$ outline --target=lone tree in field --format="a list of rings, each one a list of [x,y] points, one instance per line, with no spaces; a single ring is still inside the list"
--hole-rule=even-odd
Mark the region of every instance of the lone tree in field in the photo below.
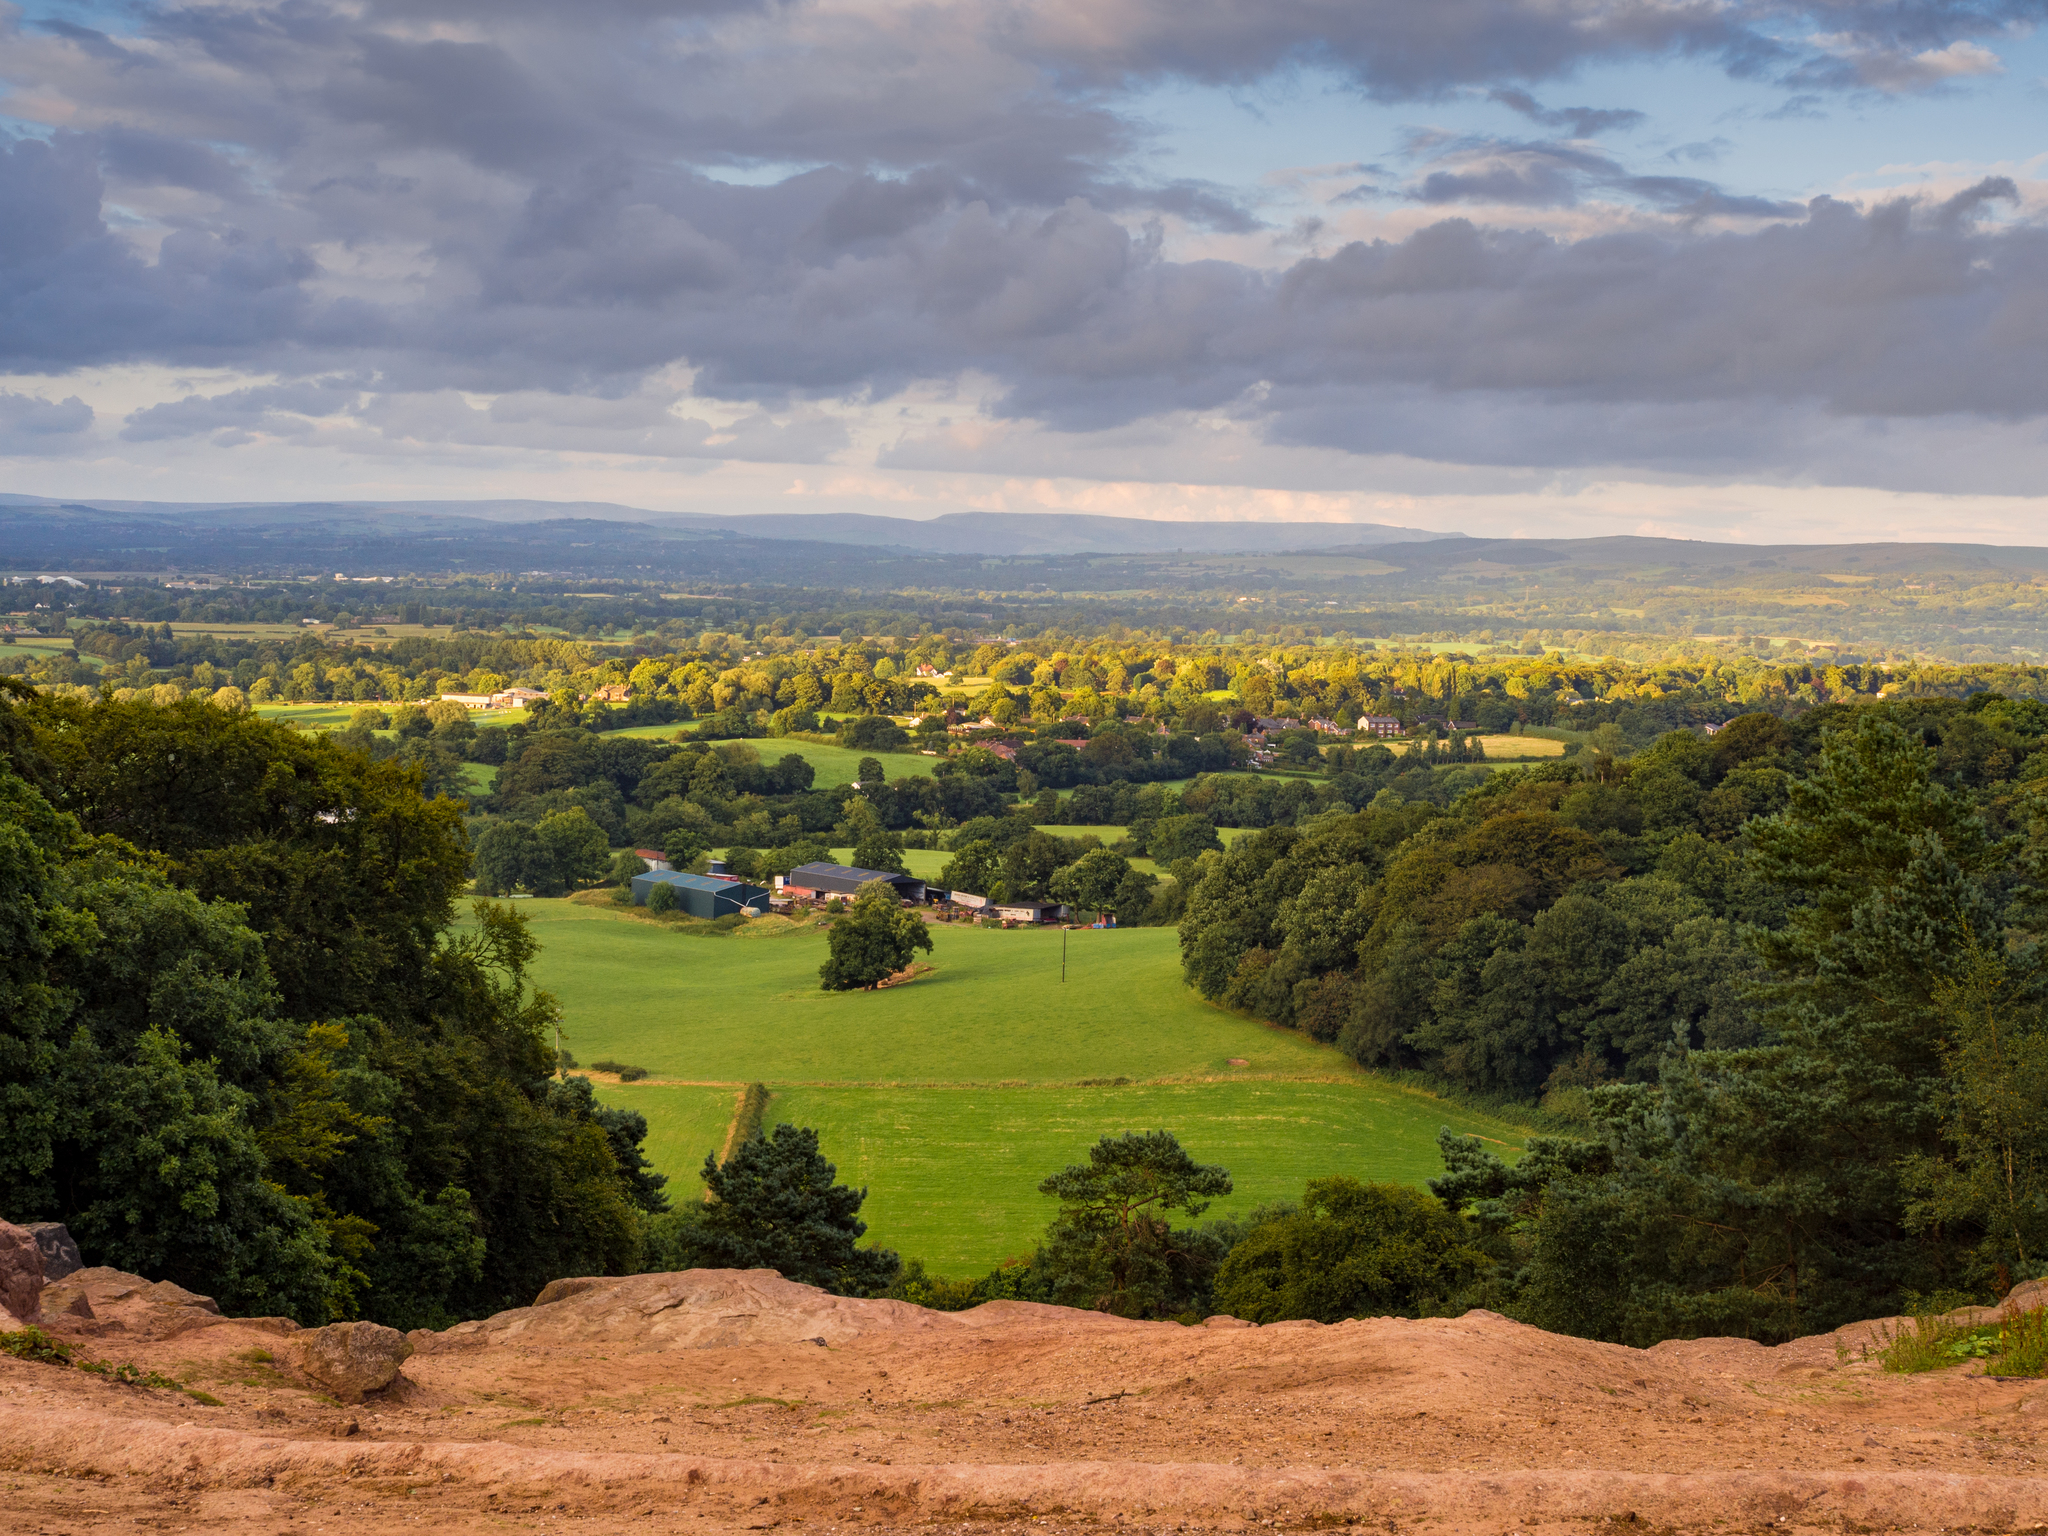
[[[1061,1212],[1048,1228],[1041,1256],[1055,1277],[1056,1301],[1130,1317],[1168,1317],[1193,1306],[1203,1295],[1224,1253],[1222,1243],[1207,1231],[1171,1228],[1166,1215],[1176,1210],[1198,1218],[1212,1199],[1232,1192],[1230,1173],[1220,1166],[1197,1164],[1168,1130],[1104,1137],[1090,1150],[1088,1165],[1073,1165],[1041,1182],[1039,1192],[1059,1198]]]
[[[709,1155],[701,1175],[712,1198],[687,1234],[689,1262],[704,1267],[776,1269],[784,1278],[845,1295],[872,1295],[891,1284],[901,1265],[896,1252],[855,1246],[868,1229],[857,1215],[867,1192],[836,1183],[836,1167],[822,1157],[816,1130],[777,1124],[770,1136],[745,1140],[722,1167]]]
[[[837,918],[828,934],[830,954],[820,969],[822,990],[869,988],[906,967],[918,948],[930,952],[934,944],[924,923],[903,908],[895,889],[888,881],[878,880],[865,884],[850,909]]]

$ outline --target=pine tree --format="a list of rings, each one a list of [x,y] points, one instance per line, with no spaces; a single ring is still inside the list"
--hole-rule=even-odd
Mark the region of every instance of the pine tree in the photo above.
[[[702,1177],[712,1199],[685,1237],[690,1262],[702,1267],[776,1269],[784,1278],[845,1295],[872,1295],[889,1286],[901,1266],[894,1251],[856,1245],[867,1229],[857,1215],[867,1192],[836,1183],[836,1167],[822,1157],[816,1130],[777,1124],[769,1136],[745,1141],[721,1167],[714,1156],[707,1156]]]

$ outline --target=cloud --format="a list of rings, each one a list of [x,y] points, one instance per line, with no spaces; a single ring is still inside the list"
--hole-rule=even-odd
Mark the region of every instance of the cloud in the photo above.
[[[178,388],[119,411],[125,444],[306,445],[392,455],[431,448],[600,454],[657,461],[838,462],[911,391],[985,378],[988,418],[1077,435],[1222,412],[1250,438],[1341,453],[1722,467],[1798,455],[1776,422],[1818,418],[2032,420],[2048,412],[2041,317],[2048,312],[2048,235],[2028,220],[1982,217],[2018,187],[1987,181],[1948,203],[1785,203],[1691,176],[1643,175],[1592,140],[1639,126],[1634,109],[1546,105],[1529,87],[1604,60],[1686,57],[1823,92],[1919,89],[1984,69],[1985,46],[2039,5],[1933,0],[1478,0],[1434,7],[1405,0],[1061,0],[851,5],[594,0],[592,6],[252,0],[232,7],[161,4],[118,35],[0,16],[11,111],[41,113],[42,137],[0,136],[0,365],[28,375],[127,365],[234,371],[243,387]],[[1235,85],[1310,67],[1385,99],[1491,98],[1544,131],[1526,138],[1431,133],[1412,141],[1409,179],[1346,160],[1350,199],[1392,209],[1399,236],[1318,249],[1339,223],[1270,229],[1234,190],[1153,171],[1154,136],[1127,88],[1166,77]],[[1567,238],[1523,226],[1596,199],[1609,232]]]
[[[1408,190],[1408,197],[1427,206],[1457,203],[1539,208],[1571,207],[1590,196],[1604,195],[1635,200],[1645,205],[1690,219],[1717,218],[1767,219],[1799,216],[1804,211],[1798,203],[1729,194],[1716,184],[1693,177],[1631,175],[1616,159],[1581,142],[1527,142],[1485,137],[1446,138],[1424,134],[1411,141],[1431,166]]]
[[[38,396],[0,390],[0,457],[46,456],[74,452],[95,421],[94,410],[75,394],[57,402]]]
[[[1968,39],[1958,38],[1941,47],[1912,50],[1895,39],[1854,34],[1839,34],[1814,38],[1819,54],[1792,74],[1794,81],[1837,88],[1858,88],[1890,94],[1904,94],[1940,88],[1959,81],[2003,73],[2003,64],[1996,52]]]
[[[1256,5],[1217,0],[1018,0],[1010,33],[1018,48],[1092,81],[1178,76],[1217,84],[1248,84],[1287,67],[1314,67],[1334,71],[1381,100],[1427,99],[1461,86],[1500,86],[1563,79],[1591,64],[1677,57],[1711,60],[1738,78],[1804,73],[1835,88],[1917,89],[1985,69],[1989,52],[1974,41],[2038,22],[2038,0],[1585,0],[1465,0],[1458,4],[1418,4],[1411,0],[1266,0]]]
[[[1527,91],[1511,88],[1497,88],[1489,93],[1489,98],[1546,127],[1567,128],[1574,139],[1591,139],[1605,132],[1635,128],[1646,120],[1646,114],[1632,109],[1599,109],[1584,107],[1545,109]]]

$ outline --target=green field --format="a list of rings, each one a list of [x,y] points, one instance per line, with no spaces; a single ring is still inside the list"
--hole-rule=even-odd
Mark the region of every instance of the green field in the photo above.
[[[757,1079],[774,1092],[769,1117],[815,1126],[846,1177],[868,1185],[871,1236],[949,1274],[974,1274],[1029,1246],[1048,1217],[1035,1183],[1108,1132],[1167,1127],[1200,1158],[1230,1167],[1237,1187],[1219,1213],[1299,1194],[1303,1179],[1324,1172],[1415,1181],[1437,1170],[1434,1137],[1444,1123],[1518,1145],[1524,1131],[1364,1073],[1337,1051],[1208,1006],[1181,984],[1175,932],[935,929],[932,976],[877,993],[824,994],[816,984],[825,940],[817,929],[701,938],[609,909],[537,899],[519,903],[542,943],[535,980],[562,1000],[564,1041],[581,1062],[606,1056],[649,1069],[651,1081],[601,1087],[604,1098],[648,1115],[650,1157],[691,1198],[704,1154],[720,1145],[736,1088]]]
[[[752,738],[747,741],[767,764],[791,754],[801,756],[815,766],[814,788],[824,789],[856,781],[858,765],[863,758],[873,757],[882,764],[886,779],[931,775],[938,759],[913,752],[870,752],[790,738]],[[622,737],[667,741],[693,728],[689,723],[633,727],[603,733],[607,738]]]
[[[253,712],[264,718],[288,721],[304,729],[344,729],[356,709],[375,706],[388,713],[400,705],[382,702],[373,706],[351,702],[334,703],[265,703],[252,706]],[[524,709],[474,710],[470,716],[472,723],[480,727],[489,725],[507,726],[525,719]]]

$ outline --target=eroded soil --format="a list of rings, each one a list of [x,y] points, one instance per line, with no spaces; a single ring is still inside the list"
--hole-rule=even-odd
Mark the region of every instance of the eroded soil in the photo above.
[[[1354,1529],[1534,1535],[1615,1524],[1660,1531],[2048,1530],[2048,1482],[2039,1465],[2048,1383],[1987,1378],[1978,1364],[1914,1377],[1886,1375],[1866,1353],[1880,1323],[1772,1348],[1714,1339],[1637,1351],[1546,1334],[1483,1312],[1448,1320],[1182,1328],[1008,1302],[957,1315],[828,1297],[765,1272],[696,1272],[551,1286],[547,1304],[414,1339],[400,1382],[356,1407],[344,1406],[289,1378],[270,1354],[288,1323],[227,1320],[109,1284],[85,1288],[95,1319],[53,1314],[45,1324],[90,1354],[158,1371],[220,1401],[114,1383],[71,1369],[0,1358],[0,1486],[8,1531],[500,1532],[942,1529],[961,1533]]]

